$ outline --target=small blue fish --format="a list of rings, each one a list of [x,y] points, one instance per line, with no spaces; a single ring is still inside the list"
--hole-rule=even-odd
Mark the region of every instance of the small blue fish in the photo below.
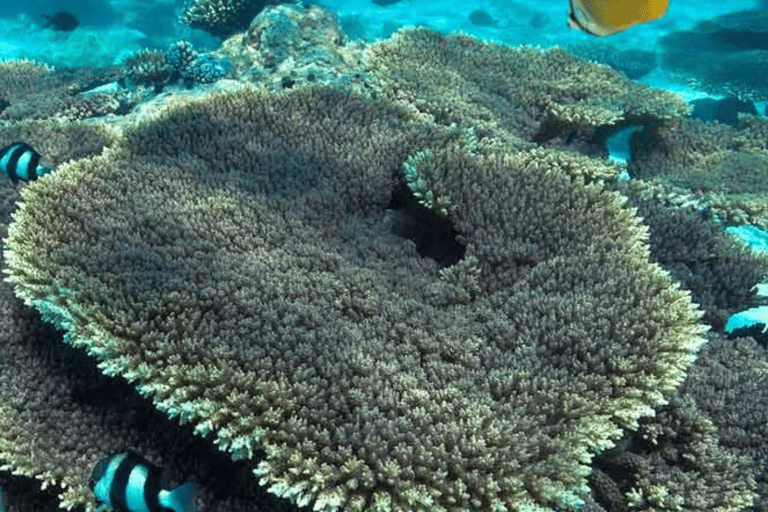
[[[100,460],[94,468],[88,483],[97,498],[117,512],[200,512],[194,503],[199,488],[194,482],[189,482],[172,489],[167,489],[167,483],[163,481],[161,469],[153,465],[134,451],[130,450],[114,455],[108,456]]]
[[[16,142],[0,149],[0,168],[11,180],[15,185],[19,180],[28,181],[32,181],[52,171],[52,169],[39,164],[41,155],[27,144],[22,142]]]

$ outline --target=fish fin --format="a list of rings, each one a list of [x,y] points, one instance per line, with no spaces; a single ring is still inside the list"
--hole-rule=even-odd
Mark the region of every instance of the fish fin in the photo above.
[[[162,505],[176,512],[201,512],[200,507],[195,503],[201,491],[200,485],[195,480],[181,485],[170,491],[164,491],[165,495],[160,500]]]

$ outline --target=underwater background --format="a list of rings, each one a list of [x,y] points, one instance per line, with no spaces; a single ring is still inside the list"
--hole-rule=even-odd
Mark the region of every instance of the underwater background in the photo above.
[[[768,2],[672,1],[665,15],[603,38],[570,28],[568,0],[514,1],[329,0],[315,4],[250,0],[35,0],[0,4],[0,266],[0,512],[94,511],[165,512],[273,511],[366,512],[768,511]],[[607,10],[644,2],[572,0],[573,4]]]

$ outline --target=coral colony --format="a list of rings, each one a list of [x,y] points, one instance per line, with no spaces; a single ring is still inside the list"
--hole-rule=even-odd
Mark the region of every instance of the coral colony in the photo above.
[[[729,512],[768,506],[764,459],[768,429],[763,315],[728,323],[762,301],[752,288],[766,278],[763,258],[745,251],[723,233],[722,225],[768,226],[764,193],[768,122],[752,114],[739,114],[737,125],[706,124],[678,95],[639,84],[613,68],[583,59],[562,48],[511,47],[421,28],[408,28],[377,42],[350,41],[331,11],[315,6],[261,5],[235,0],[198,0],[186,8],[181,20],[225,41],[212,52],[187,41],[129,53],[115,67],[58,69],[31,61],[0,61],[0,158],[4,280],[0,286],[0,460],[1,510],[248,511],[388,512],[706,510]],[[650,18],[613,20],[596,2],[572,1],[572,22],[593,33],[615,32],[658,17],[661,1]],[[629,128],[630,162],[608,163],[608,140]],[[496,31],[499,16],[473,11],[474,25]],[[644,73],[655,61],[639,54]],[[59,11],[57,28],[70,26]]]

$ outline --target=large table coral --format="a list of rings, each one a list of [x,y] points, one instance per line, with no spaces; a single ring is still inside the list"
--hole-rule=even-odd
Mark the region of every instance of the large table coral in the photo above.
[[[130,130],[122,142],[98,157],[71,162],[25,191],[8,236],[7,273],[19,296],[68,333],[66,339],[97,357],[106,373],[126,376],[163,411],[189,422],[237,459],[248,459],[272,492],[320,510],[540,510],[578,507],[586,493],[590,459],[672,394],[702,341],[698,315],[689,298],[649,258],[644,228],[617,195],[564,170],[568,156],[537,149],[502,155],[469,148],[463,131],[415,121],[410,110],[332,90],[306,89],[275,96],[249,90],[215,95],[170,109]],[[430,211],[416,199],[402,175],[404,161],[427,150],[429,167],[413,169],[440,178],[441,212]]]

